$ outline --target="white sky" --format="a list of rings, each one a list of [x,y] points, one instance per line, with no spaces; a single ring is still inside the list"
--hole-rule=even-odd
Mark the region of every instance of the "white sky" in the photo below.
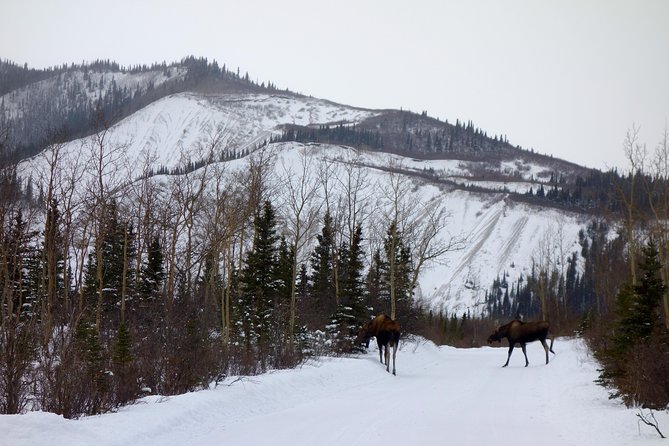
[[[373,108],[402,108],[449,120],[471,120],[490,134],[506,134],[511,143],[592,167],[625,167],[622,145],[626,132],[636,123],[649,150],[655,149],[669,120],[669,1],[663,0],[421,0],[339,0],[333,3],[314,0],[113,0],[0,0],[0,57],[36,68],[97,59],[113,59],[123,65],[179,60],[186,55],[202,56],[250,74],[253,79],[274,82],[277,86],[351,105]]]

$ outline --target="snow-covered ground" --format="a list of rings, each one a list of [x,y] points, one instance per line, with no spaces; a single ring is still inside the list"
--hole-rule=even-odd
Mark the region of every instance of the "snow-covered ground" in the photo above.
[[[415,340],[402,342],[397,355],[397,376],[389,375],[379,363],[375,348],[365,355],[346,358],[324,358],[294,370],[278,371],[255,377],[230,378],[216,388],[167,398],[152,396],[114,413],[68,421],[57,415],[39,412],[13,416],[0,416],[0,444],[9,446],[38,445],[159,445],[163,446],[210,445],[427,445],[442,444],[467,445],[515,445],[538,444],[542,446],[594,445],[666,445],[651,428],[637,423],[636,412],[608,399],[607,391],[592,382],[597,377],[596,364],[581,341],[576,339],[557,339],[550,365],[543,365],[543,350],[538,342],[528,346],[530,366],[525,369],[522,353],[515,350],[508,368],[500,368],[506,358],[506,348],[455,349]],[[655,414],[666,434],[669,429],[669,413]]]

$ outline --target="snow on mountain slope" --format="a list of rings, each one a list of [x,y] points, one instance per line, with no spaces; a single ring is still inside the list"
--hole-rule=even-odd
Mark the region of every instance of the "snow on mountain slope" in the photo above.
[[[525,368],[521,351],[515,351],[508,368],[500,368],[506,357],[506,348],[460,349],[436,346],[430,342],[415,340],[402,341],[397,356],[397,376],[386,373],[373,349],[365,355],[343,358],[323,358],[293,370],[284,370],[247,378],[230,377],[216,388],[172,397],[147,397],[114,413],[71,420],[43,412],[0,416],[1,443],[14,446],[43,445],[63,446],[96,445],[101,446],[124,445],[198,446],[217,445],[377,445],[400,444],[428,445],[446,442],[458,445],[495,445],[540,444],[544,446],[585,445],[597,446],[650,445],[663,444],[653,429],[636,423],[635,411],[608,399],[606,390],[594,384],[597,366],[580,339],[558,339],[554,348],[557,353],[548,365],[543,364],[544,351],[538,343],[528,345],[529,367]],[[656,413],[661,429],[669,426],[669,413]]]
[[[421,281],[423,300],[431,303],[431,307],[462,312],[470,308],[477,315],[483,308],[485,292],[496,278],[502,278],[505,273],[509,283],[517,281],[521,275],[526,277],[531,273],[532,263],[540,265],[560,259],[566,269],[566,258],[579,249],[578,232],[586,224],[581,216],[509,201],[504,193],[484,197],[480,194],[459,191],[446,194],[444,199],[453,217],[451,230],[465,234],[468,240],[463,250],[450,252],[444,257],[445,267],[437,266],[427,271]]]
[[[144,159],[148,154],[156,168],[161,166],[171,169],[190,161],[197,162],[207,157],[213,141],[217,135],[220,139],[213,159],[219,159],[223,152],[232,153],[239,152],[264,142],[284,124],[310,125],[345,122],[356,122],[373,115],[372,111],[343,106],[319,99],[286,95],[240,94],[204,95],[189,93],[172,95],[152,103],[112,127],[106,136],[107,146],[124,151],[128,164],[137,174],[141,169]],[[61,150],[65,158],[78,156],[92,144],[89,137],[67,143]],[[29,171],[43,169],[51,149],[47,149],[44,153],[23,162],[21,168]]]
[[[428,308],[461,314],[469,309],[474,314],[479,314],[484,310],[485,294],[495,279],[500,279],[506,274],[509,283],[530,275],[533,263],[539,266],[566,267],[568,257],[574,252],[579,252],[578,233],[588,221],[582,215],[515,202],[504,192],[474,192],[447,187],[438,187],[421,177],[411,177],[413,184],[410,199],[428,206],[444,206],[449,216],[446,227],[439,232],[438,240],[448,240],[452,237],[466,239],[461,249],[450,251],[437,261],[423,266],[415,296]],[[276,145],[282,163],[299,167],[298,153],[306,149],[321,159],[327,159],[337,167],[332,173],[335,177],[344,178],[346,168],[352,166],[365,170],[364,176],[370,185],[370,201],[384,204],[384,192],[390,181],[389,166],[402,166],[406,171],[444,168],[444,160],[416,160],[379,152],[363,152],[339,146],[288,144]],[[384,209],[378,209],[370,220],[378,222],[383,217]],[[362,230],[367,239],[373,230],[372,223]],[[452,160],[448,173],[458,169]]]

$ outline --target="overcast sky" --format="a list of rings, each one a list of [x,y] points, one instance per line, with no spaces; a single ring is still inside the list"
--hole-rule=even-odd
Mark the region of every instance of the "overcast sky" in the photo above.
[[[640,138],[651,151],[659,143],[669,118],[669,0],[525,0],[451,1],[339,0],[331,3],[314,0],[108,0],[0,0],[0,57],[37,68],[107,58],[126,65],[178,60],[191,54],[217,60],[260,81],[273,81],[277,86],[351,105],[372,108],[402,108],[449,120],[470,120],[490,134],[506,134],[509,142],[592,167],[626,167],[622,147],[625,134],[634,125],[640,126]]]

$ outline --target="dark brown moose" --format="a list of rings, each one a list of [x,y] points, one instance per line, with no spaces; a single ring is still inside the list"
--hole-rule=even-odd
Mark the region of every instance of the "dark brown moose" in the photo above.
[[[364,324],[360,330],[355,341],[357,345],[365,344],[368,349],[370,338],[375,337],[378,345],[380,361],[383,364],[382,352],[385,346],[385,359],[386,371],[389,371],[389,358],[390,360],[389,346],[393,348],[392,358],[393,366],[392,374],[396,375],[395,361],[396,353],[400,337],[400,325],[385,314],[379,314],[378,316]]]
[[[549,356],[548,352],[555,354],[552,348],[553,344],[553,339],[551,339],[550,348],[546,343],[549,327],[548,321],[524,322],[517,320],[511,322],[501,326],[492,334],[488,338],[488,343],[490,344],[495,341],[500,342],[502,338],[507,338],[509,343],[509,347],[507,360],[503,367],[507,366],[516,343],[520,343],[526,362],[525,368],[529,365],[526,352],[526,344],[538,340],[542,343],[546,354],[546,364],[549,364]]]

